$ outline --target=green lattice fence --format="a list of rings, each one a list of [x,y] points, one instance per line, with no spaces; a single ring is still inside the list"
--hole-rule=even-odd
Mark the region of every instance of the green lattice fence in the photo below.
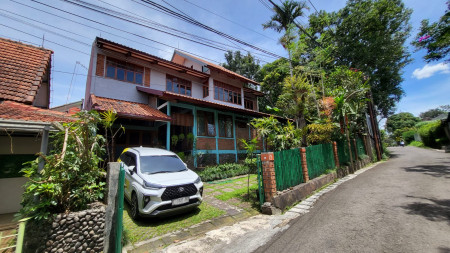
[[[358,153],[358,158],[361,158],[361,156],[366,155],[367,155],[365,149],[364,143],[362,139],[361,138],[357,138],[356,140],[356,144]]]
[[[296,149],[286,150],[282,151],[274,152],[274,161],[276,181],[276,185],[277,191],[281,191],[286,189],[300,184],[304,182],[302,171],[300,150],[298,148]]]
[[[257,155],[257,173],[258,189],[259,195],[258,195],[260,203],[260,206],[262,206],[265,201],[265,196],[264,191],[262,167],[261,156],[259,155]]]
[[[330,142],[326,144],[322,144],[310,146],[306,148],[306,156],[308,171],[309,178],[312,179],[317,177],[325,173],[329,169],[335,169],[335,164],[332,146]]]
[[[340,164],[344,165],[345,164],[349,164],[350,162],[350,156],[348,148],[348,144],[347,141],[341,140],[342,141],[337,141],[337,144],[338,156]]]

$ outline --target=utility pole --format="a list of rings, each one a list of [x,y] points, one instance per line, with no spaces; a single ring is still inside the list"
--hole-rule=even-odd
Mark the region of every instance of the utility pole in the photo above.
[[[375,144],[375,147],[377,155],[377,160],[380,161],[382,157],[381,152],[380,140],[380,136],[379,132],[378,123],[376,119],[376,113],[374,109],[373,100],[372,96],[371,91],[369,91],[368,96],[369,100],[368,103],[368,107],[370,118],[370,120],[373,132]]]

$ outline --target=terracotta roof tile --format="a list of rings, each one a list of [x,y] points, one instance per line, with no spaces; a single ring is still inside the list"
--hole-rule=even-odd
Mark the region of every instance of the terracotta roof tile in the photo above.
[[[0,119],[9,120],[18,120],[34,122],[68,122],[76,120],[67,113],[65,113],[51,110],[47,109],[43,109],[29,105],[24,104],[12,101],[4,101],[0,103]]]
[[[138,103],[126,101],[107,98],[99,97],[92,94],[91,99],[94,109],[101,111],[106,111],[111,110],[116,112],[118,116],[134,118],[149,120],[159,120],[170,121],[171,119],[169,116],[160,111],[145,104]]]
[[[53,51],[41,48],[2,38],[0,38],[0,99],[9,100],[26,103],[32,103],[43,78],[49,66],[52,52]]]

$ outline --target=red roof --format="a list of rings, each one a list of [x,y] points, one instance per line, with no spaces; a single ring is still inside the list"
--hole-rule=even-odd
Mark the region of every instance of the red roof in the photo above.
[[[138,103],[108,98],[98,97],[92,94],[91,95],[92,106],[95,110],[102,111],[107,111],[111,110],[117,113],[117,115],[122,117],[129,118],[134,118],[146,120],[157,120],[170,121],[171,119],[169,116],[160,111],[145,104]]]
[[[12,101],[4,101],[0,103],[0,119],[11,120],[18,120],[34,122],[68,122],[76,120],[67,113],[44,109]]]
[[[19,102],[31,104],[34,100],[36,93],[40,86],[44,76],[49,69],[52,51],[42,48],[37,47],[6,39],[0,38],[0,100],[11,100]]]
[[[283,118],[278,116],[252,110],[244,108],[240,108],[236,107],[215,102],[205,100],[191,97],[192,96],[183,95],[176,93],[166,91],[162,91],[140,86],[138,86],[135,88],[139,91],[149,94],[158,96],[164,99],[173,100],[177,100],[191,103],[199,105],[203,105],[207,106],[211,108],[215,108],[220,109],[226,111],[234,111],[243,113],[247,115],[250,115],[266,117],[273,116],[279,118]]]

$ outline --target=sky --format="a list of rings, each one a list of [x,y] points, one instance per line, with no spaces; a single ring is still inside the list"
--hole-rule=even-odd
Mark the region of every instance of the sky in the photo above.
[[[275,60],[276,58],[224,38],[216,34],[155,10],[152,6],[140,0],[83,0],[90,4],[127,14],[132,18],[139,18],[137,22],[146,26],[138,25],[80,7],[69,2],[83,2],[79,0],[1,0],[0,11],[0,37],[11,39],[53,50],[51,85],[51,107],[81,100],[84,96],[91,49],[93,41],[97,36],[170,60],[174,49],[179,49],[206,59],[217,64],[225,62],[224,54],[226,49],[249,51],[260,60],[262,65]],[[203,0],[152,0],[156,3],[171,9],[175,7],[180,11],[192,17],[201,23],[261,49],[286,58],[288,54],[278,42],[279,34],[270,29],[264,30],[261,25],[269,20],[273,13],[264,3],[268,4],[267,0],[223,0],[219,1]],[[444,14],[446,7],[445,0],[404,0],[405,5],[413,11],[410,21],[413,28],[407,43],[413,61],[403,69],[403,80],[402,87],[406,93],[397,106],[397,112],[410,112],[417,116],[422,112],[443,105],[450,104],[450,66],[442,61],[427,63],[423,60],[424,50],[415,52],[410,43],[417,33],[422,19],[428,19],[432,22],[436,21]],[[306,11],[306,16],[314,11],[313,5],[317,10],[336,11],[345,6],[346,0],[307,0],[310,11]],[[172,27],[178,30],[173,34],[186,36],[183,32],[202,37],[203,43],[210,45],[216,43],[216,49],[167,34]],[[301,26],[307,23],[307,17],[301,17],[296,20]],[[148,27],[156,27],[159,31]],[[274,2],[279,4],[280,0]]]

